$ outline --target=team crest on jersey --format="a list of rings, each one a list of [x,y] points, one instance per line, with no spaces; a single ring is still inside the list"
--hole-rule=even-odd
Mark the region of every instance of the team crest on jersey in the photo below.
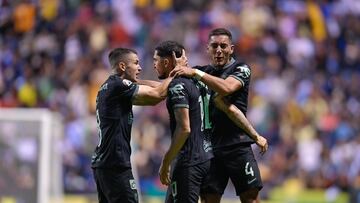
[[[241,65],[243,66],[239,66],[235,68],[238,69],[240,72],[240,76],[244,78],[246,78],[250,77],[251,72],[248,66],[246,65]]]
[[[130,80],[124,79],[123,80],[123,84],[127,86],[130,86],[132,83]]]
[[[169,89],[170,93],[176,98],[182,98],[184,95],[184,83],[181,83],[177,84],[174,86],[170,88]]]

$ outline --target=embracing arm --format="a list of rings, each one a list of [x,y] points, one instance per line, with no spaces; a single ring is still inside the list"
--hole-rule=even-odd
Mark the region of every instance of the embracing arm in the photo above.
[[[233,104],[228,103],[227,101],[222,98],[224,97],[217,95],[214,99],[215,104],[217,108],[218,108],[227,114],[227,115],[236,125],[244,130],[256,143],[260,148],[260,152],[263,154],[267,151],[268,147],[267,139],[262,136],[260,136],[245,116],[240,109],[239,109]]]
[[[142,85],[146,85],[154,88],[159,86],[160,84],[161,86],[161,82],[156,81],[152,80],[144,80],[138,79],[136,82],[137,84]]]
[[[195,76],[193,77],[197,78],[203,82],[211,89],[223,96],[226,96],[238,90],[242,87],[242,83],[236,79],[232,77],[228,77],[225,79],[213,76],[204,72],[199,72],[200,70],[195,69],[194,72],[195,72]]]
[[[213,76],[197,69],[190,68],[185,66],[178,66],[169,74],[172,76],[176,76],[183,75],[189,77],[193,77],[203,82],[211,89],[223,96],[226,96],[240,89],[243,85],[241,82],[233,77],[228,77],[225,79]]]
[[[167,94],[167,90],[168,86],[172,79],[171,77],[170,77],[166,79],[156,87],[152,87],[145,85],[139,85],[139,89],[138,90],[135,94],[132,101],[134,105],[155,105],[162,101],[162,100],[166,98]]]
[[[171,143],[170,147],[169,148],[165,154],[159,171],[160,179],[163,184],[168,185],[170,182],[170,173],[169,175],[170,169],[170,165],[173,160],[177,155],[189,136],[191,131],[190,127],[189,110],[188,108],[177,108],[176,110],[175,108],[176,127]]]

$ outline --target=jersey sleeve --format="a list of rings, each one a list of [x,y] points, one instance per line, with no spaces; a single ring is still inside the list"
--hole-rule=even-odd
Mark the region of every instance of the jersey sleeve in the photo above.
[[[186,89],[186,85],[183,81],[175,79],[169,84],[168,91],[168,98],[170,101],[170,107],[174,109],[177,108],[189,108],[189,99],[188,90]]]
[[[138,90],[138,85],[134,83],[129,80],[125,79],[121,79],[117,81],[115,87],[115,91],[119,94],[121,98],[128,100],[132,100],[132,99]]]
[[[233,77],[241,82],[243,86],[244,86],[249,83],[251,74],[251,70],[249,66],[245,64],[241,64],[243,65],[236,66],[234,70],[229,76]]]

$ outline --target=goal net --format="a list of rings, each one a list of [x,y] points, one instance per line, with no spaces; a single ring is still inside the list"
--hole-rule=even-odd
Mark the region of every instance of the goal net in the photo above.
[[[62,174],[60,144],[60,138],[63,133],[63,127],[61,123],[61,117],[57,114],[45,109],[24,109],[20,108],[8,109],[0,108],[0,203],[23,203],[27,202],[42,203],[62,202]]]

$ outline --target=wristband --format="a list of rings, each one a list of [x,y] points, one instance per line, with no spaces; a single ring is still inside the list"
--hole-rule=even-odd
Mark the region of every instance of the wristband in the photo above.
[[[194,78],[198,80],[202,80],[201,79],[205,74],[206,73],[200,70],[196,69],[195,68],[195,73]]]

